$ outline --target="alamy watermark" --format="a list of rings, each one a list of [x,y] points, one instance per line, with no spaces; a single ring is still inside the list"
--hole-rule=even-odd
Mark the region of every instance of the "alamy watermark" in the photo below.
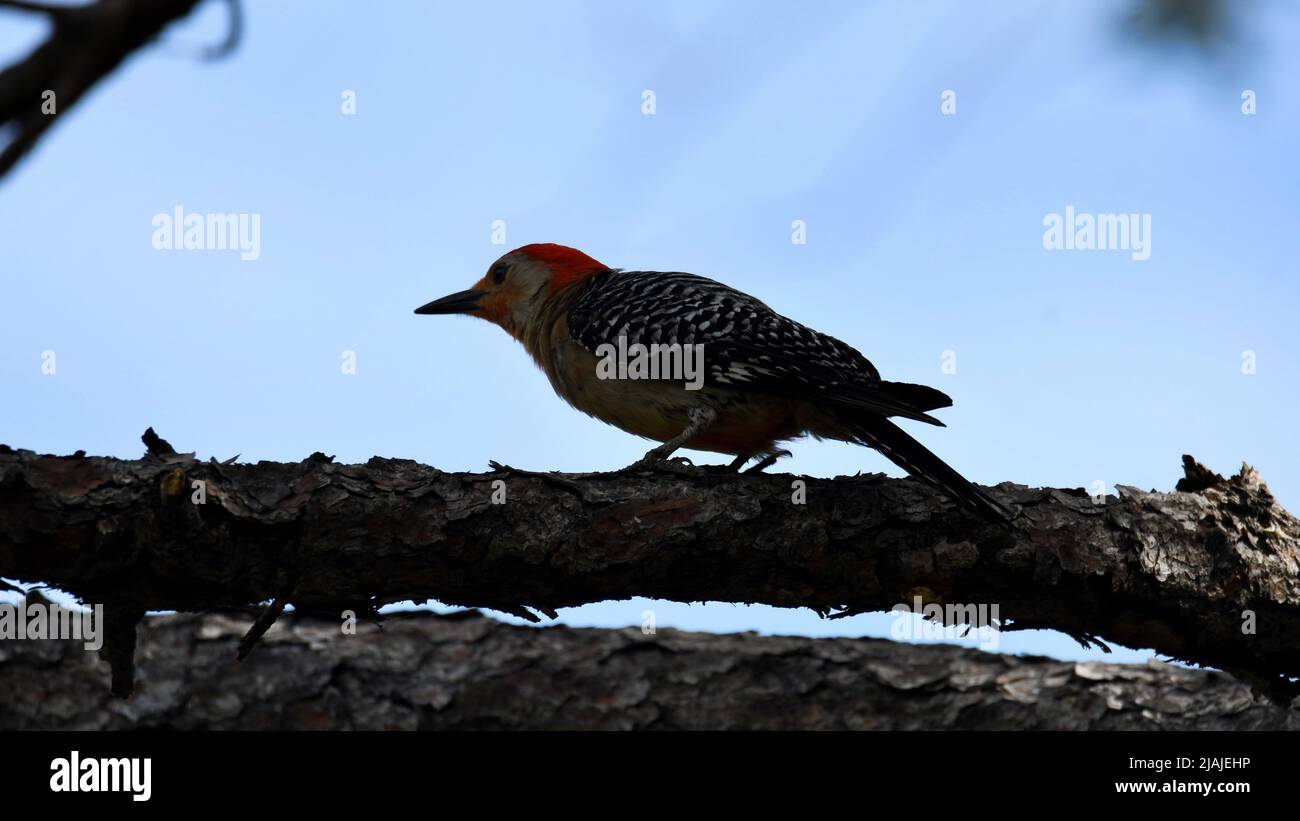
[[[79,751],[73,749],[67,758],[59,757],[51,761],[50,791],[55,792],[123,792],[131,794],[134,802],[148,801],[151,797],[151,758],[81,758]]]
[[[151,222],[153,227],[152,244],[155,250],[238,250],[242,261],[252,261],[260,258],[260,213],[185,213],[181,205],[176,205],[171,213],[162,212],[155,214]]]
[[[1001,623],[998,604],[952,604],[924,603],[920,595],[914,596],[912,604],[901,603],[894,606],[890,612],[895,614],[890,630],[892,637],[896,640],[960,640],[968,638],[973,633],[979,640],[979,648],[988,651],[996,650],[999,644]]]
[[[1064,214],[1046,213],[1042,223],[1046,229],[1041,240],[1046,250],[1129,250],[1134,261],[1145,261],[1151,256],[1151,213],[1123,213],[1076,213],[1073,205],[1067,205]]]
[[[596,348],[597,364],[597,377],[602,380],[631,379],[684,381],[686,390],[698,390],[703,386],[704,374],[704,344],[686,343],[655,343],[648,345],[640,343],[628,344],[625,336],[619,335],[616,343],[603,343]]]
[[[23,597],[17,604],[0,604],[0,640],[10,639],[27,640],[45,639],[60,640],[82,640],[86,650],[98,651],[102,646],[103,604],[95,604],[92,611],[66,608],[42,599],[30,601]]]

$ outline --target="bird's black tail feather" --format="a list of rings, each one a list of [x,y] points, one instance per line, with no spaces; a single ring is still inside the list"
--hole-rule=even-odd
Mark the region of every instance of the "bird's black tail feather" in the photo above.
[[[850,424],[860,442],[877,450],[911,475],[941,490],[957,501],[987,519],[997,522],[1010,521],[1009,511],[964,477],[887,418],[866,414],[855,416]]]

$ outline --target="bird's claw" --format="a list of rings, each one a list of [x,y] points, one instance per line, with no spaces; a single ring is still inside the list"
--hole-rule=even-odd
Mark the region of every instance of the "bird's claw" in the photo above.
[[[701,475],[705,472],[703,468],[695,465],[688,457],[672,457],[657,462],[650,466],[651,470],[683,476],[693,477]]]
[[[704,469],[695,465],[688,457],[679,457],[655,458],[649,454],[628,466],[625,471],[634,472],[647,471],[668,473],[685,476],[696,476],[702,473]]]
[[[747,474],[754,474],[761,473],[767,468],[776,463],[779,459],[793,456],[790,451],[782,449],[773,452],[763,457],[759,462],[745,470],[743,472]]]

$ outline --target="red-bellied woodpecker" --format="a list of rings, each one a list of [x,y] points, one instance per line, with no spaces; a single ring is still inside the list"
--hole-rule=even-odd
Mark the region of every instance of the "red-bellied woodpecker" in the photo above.
[[[997,520],[1007,517],[1003,508],[888,419],[897,416],[943,425],[926,412],[953,404],[947,395],[927,386],[881,380],[877,369],[853,347],[783,316],[755,298],[713,280],[691,274],[616,270],[571,247],[536,243],[512,251],[499,258],[473,287],[418,307],[416,314],[470,314],[496,323],[522,344],[548,377],[556,393],[579,410],[631,433],[662,442],[634,466],[652,466],[665,460],[679,447],[736,455],[732,470],[757,457],[759,471],[784,453],[777,444],[806,434],[871,446],[912,475],[931,484],[977,512]],[[702,378],[690,385],[661,370],[611,370],[602,359],[612,354],[661,356],[690,365],[682,349],[701,352]],[[658,378],[608,378],[630,372]]]

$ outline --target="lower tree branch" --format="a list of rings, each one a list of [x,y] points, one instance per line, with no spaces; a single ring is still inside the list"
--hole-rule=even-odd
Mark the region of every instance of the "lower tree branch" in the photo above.
[[[268,602],[335,617],[346,609],[366,614],[389,602],[429,599],[520,614],[638,596],[684,601],[714,600],[812,608],[824,614],[888,609],[900,603],[997,604],[1005,628],[1051,627],[1088,640],[1098,638],[1232,671],[1287,695],[1287,677],[1300,673],[1300,523],[1277,504],[1253,469],[1224,480],[1188,459],[1186,490],[1164,493],[1121,487],[1122,498],[1096,503],[1082,491],[1000,486],[991,493],[1021,513],[1014,529],[976,521],[919,482],[876,475],[819,479],[785,475],[519,474],[505,468],[488,474],[448,473],[407,460],[375,458],[363,465],[340,465],[318,453],[300,463],[221,464],[159,449],[140,460],[47,456],[0,446],[0,576],[59,587],[89,603],[127,601],[141,610],[195,611]]]
[[[289,614],[267,633],[257,654],[241,665],[232,660],[252,617],[226,614],[154,617],[144,620],[138,693],[129,705],[113,702],[106,691],[107,670],[89,663],[79,641],[0,641],[0,730],[25,729],[1027,729],[1300,729],[1300,710],[1278,706],[1227,675],[1157,663],[1134,665],[1077,663],[999,655],[941,645],[912,645],[872,639],[817,639],[686,632],[515,627],[469,612],[451,615],[404,614],[387,619],[382,630],[362,622],[353,636],[342,633],[339,622]]]

